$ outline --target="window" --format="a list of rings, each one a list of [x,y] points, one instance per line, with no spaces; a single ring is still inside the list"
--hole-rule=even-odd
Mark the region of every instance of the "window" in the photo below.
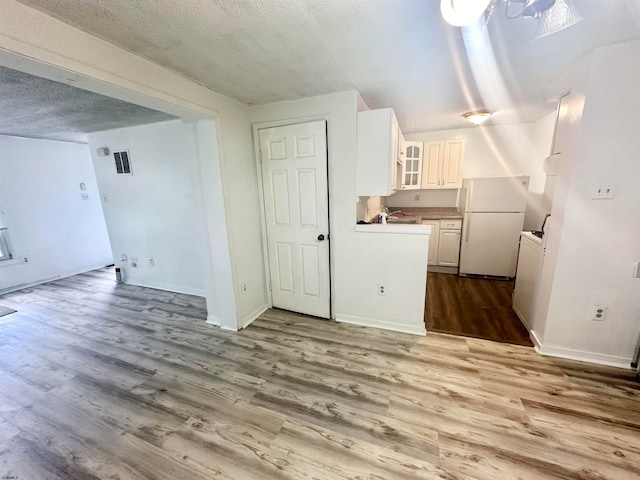
[[[8,260],[13,258],[10,248],[10,244],[9,240],[8,229],[6,228],[0,228],[0,261],[4,260]]]

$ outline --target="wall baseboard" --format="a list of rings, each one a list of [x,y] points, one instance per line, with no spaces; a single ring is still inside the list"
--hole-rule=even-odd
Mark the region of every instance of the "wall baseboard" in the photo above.
[[[240,329],[243,329],[247,327],[268,309],[269,305],[265,303],[257,308],[243,319],[240,323]]]
[[[240,330],[237,328],[235,328],[223,325],[220,325],[220,329],[233,332],[237,332]]]
[[[426,336],[426,330],[423,322],[420,326],[403,324],[354,316],[337,314],[335,318],[337,322],[382,329],[422,336]]]
[[[215,316],[209,315],[208,315],[205,323],[215,326],[223,330],[237,332],[238,330],[237,328],[233,328],[222,324],[222,322],[220,318]]]
[[[101,263],[97,265],[88,266],[61,273],[51,277],[41,279],[23,284],[17,285],[0,290],[0,295],[6,294],[28,288],[47,283],[87,272],[104,268],[107,263]],[[115,281],[115,275],[114,277],[114,283]]]
[[[533,330],[529,330],[529,337],[532,342],[534,344],[534,348],[539,354],[539,351],[542,347],[542,343],[536,332]]]
[[[552,346],[544,346],[534,331],[530,331],[530,337],[537,352],[542,355],[596,364],[615,367],[624,369],[631,370],[631,358],[597,353]]]
[[[125,279],[124,283],[130,285],[161,290],[176,293],[191,295],[196,296],[205,297],[204,290],[200,289],[196,289],[168,284],[152,282],[137,282],[126,280]]]
[[[427,268],[427,272],[441,273],[452,274],[458,274],[458,267],[451,267],[443,266],[429,265]]]

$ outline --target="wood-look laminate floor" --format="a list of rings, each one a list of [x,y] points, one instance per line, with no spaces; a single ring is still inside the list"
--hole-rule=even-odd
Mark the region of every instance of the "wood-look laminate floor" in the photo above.
[[[541,357],[530,348],[438,334],[421,337],[334,323],[272,309],[239,334],[206,326],[204,302],[200,298],[125,285],[115,286],[111,270],[87,273],[4,296],[1,302],[19,311],[0,319],[0,476],[22,480],[63,479],[408,479],[485,480],[544,479],[623,480],[640,478],[640,389],[633,372]]]
[[[425,322],[427,331],[453,334],[533,347],[527,330],[516,315],[511,306],[511,297],[514,283],[510,281],[462,277],[452,274],[429,272],[427,276],[427,289],[425,311]]]

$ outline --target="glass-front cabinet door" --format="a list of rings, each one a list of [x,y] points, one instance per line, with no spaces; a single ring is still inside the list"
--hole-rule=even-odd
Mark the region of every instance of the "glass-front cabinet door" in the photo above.
[[[423,156],[423,142],[415,142],[407,141],[405,144],[405,156],[403,164],[402,179],[402,189],[420,189],[421,187],[422,166]]]

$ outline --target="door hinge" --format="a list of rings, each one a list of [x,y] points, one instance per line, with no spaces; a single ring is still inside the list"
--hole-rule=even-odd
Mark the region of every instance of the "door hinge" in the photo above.
[[[261,162],[263,161],[263,157],[262,150],[259,150],[259,161]]]
[[[269,282],[269,291],[272,291],[272,284],[273,283]]]

